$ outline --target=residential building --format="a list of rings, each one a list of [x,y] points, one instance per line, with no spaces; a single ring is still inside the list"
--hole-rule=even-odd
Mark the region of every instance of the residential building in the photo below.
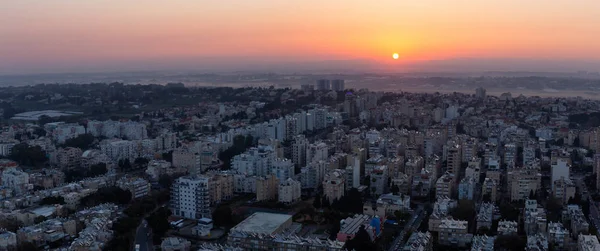
[[[345,81],[342,79],[334,79],[330,81],[331,85],[331,90],[339,92],[340,91],[344,91],[345,89]]]
[[[464,177],[459,184],[458,191],[458,199],[460,200],[464,199],[469,200],[473,200],[474,193],[477,185],[475,179],[471,177]]]
[[[85,127],[81,125],[72,123],[55,122],[57,123],[49,123],[44,126],[47,132],[47,136],[51,137],[55,141],[59,144],[65,144],[66,140],[74,138],[80,135],[85,134]]]
[[[380,195],[386,193],[388,190],[388,181],[389,177],[388,168],[387,166],[376,166],[372,172],[371,175],[371,194],[376,195]]]
[[[564,227],[562,223],[556,222],[552,222],[548,223],[548,239],[549,245],[555,246],[556,250],[562,250],[567,249],[567,247],[569,243],[569,231],[565,228]]]
[[[335,169],[328,172],[325,176],[322,184],[323,186],[324,196],[331,202],[335,201],[333,200],[338,200],[344,195],[345,191],[345,183],[346,177],[345,170]]]
[[[454,186],[454,174],[447,172],[439,178],[436,183],[436,197],[451,197],[453,196]]]
[[[451,178],[456,179],[460,173],[460,170],[462,162],[461,145],[457,144],[450,144],[445,147],[446,151],[446,171],[452,174]]]
[[[538,207],[536,200],[526,200],[526,206],[524,212],[524,230],[527,235],[533,235],[539,233],[547,233],[547,220],[546,211],[544,208]]]
[[[423,168],[419,174],[412,177],[412,186],[410,189],[411,196],[416,197],[426,197],[430,195],[431,190],[435,187],[437,178],[433,173],[428,170],[430,169]],[[397,185],[400,189],[400,193],[408,194],[408,179],[409,180],[407,175],[403,175],[392,179],[392,185]],[[407,189],[403,189],[403,184]],[[404,179],[405,176],[405,182],[402,182]]]
[[[471,248],[470,250],[473,251],[494,251],[494,247],[495,237],[491,236],[483,235],[479,235],[473,237]]]
[[[527,240],[526,251],[547,251],[549,250],[549,246],[547,237],[543,234],[539,233],[540,234],[530,235],[527,236]]]
[[[274,175],[278,180],[283,181],[288,179],[294,177],[295,173],[294,164],[288,159],[282,159],[278,158],[273,161],[271,171],[270,169],[270,174]]]
[[[577,251],[593,251],[600,250],[600,244],[598,240],[598,237],[594,235],[585,235],[581,234],[578,236],[577,245]]]
[[[60,169],[70,170],[76,168],[80,167],[82,155],[83,152],[79,148],[71,147],[67,147],[63,148],[60,148],[57,150],[56,157],[57,162],[56,163]]]
[[[189,251],[191,247],[191,242],[185,239],[178,237],[166,237],[161,243],[161,251]]]
[[[210,207],[210,178],[205,176],[186,176],[176,179],[172,186],[171,197],[171,208],[174,216],[177,216],[190,219],[212,218]]]
[[[125,176],[117,181],[116,186],[124,190],[130,191],[133,199],[138,199],[149,195],[150,193],[151,187],[150,183],[146,180],[142,178],[136,177],[129,177]]]
[[[295,165],[297,167],[303,167],[307,165],[307,160],[306,156],[307,150],[309,143],[305,136],[303,135],[297,135],[296,137],[295,135],[292,145],[292,161]]]
[[[172,162],[174,167],[183,168],[187,169],[191,175],[200,174],[204,172],[201,168],[201,155],[193,152],[180,150],[177,150],[172,152]]]
[[[32,189],[33,187],[29,182],[29,174],[28,174],[20,169],[16,168],[6,168],[2,173],[2,180],[1,178],[2,185],[11,189],[14,191],[15,195],[19,195],[24,194]]]
[[[105,140],[100,143],[100,146],[102,153],[106,154],[113,162],[117,162],[121,160],[129,159],[131,161],[138,157],[138,152],[133,141],[124,140],[116,139],[109,140]]]
[[[407,242],[401,250],[402,251],[432,251],[433,249],[433,240],[432,236],[430,232],[413,232],[410,236]]]
[[[17,250],[17,236],[15,233],[8,231],[4,230],[0,230],[0,250]]]
[[[300,174],[300,179],[303,189],[315,189],[321,185],[325,176],[325,173],[327,169],[327,163],[323,161],[318,161],[320,162],[315,162],[311,163],[305,167],[302,168]]]
[[[256,201],[269,201],[278,199],[278,192],[279,180],[273,175],[269,175],[265,177],[256,177]]]
[[[234,175],[226,173],[217,173],[212,175],[210,178],[209,186],[211,205],[216,205],[224,201],[230,200],[233,196],[234,192]]]
[[[353,238],[356,233],[362,228],[366,229],[370,236],[372,241],[377,237],[377,235],[375,227],[371,226],[371,222],[373,219],[373,217],[366,215],[356,215],[353,217],[349,217],[345,219],[340,222],[340,229],[337,235],[337,241],[345,242]]]
[[[495,180],[490,178],[485,178],[482,187],[482,196],[489,196],[490,201],[494,202],[498,200],[497,193],[498,189],[497,184]]]
[[[554,198],[560,201],[563,205],[568,203],[569,199],[570,199],[575,197],[576,189],[574,182],[571,179],[562,177],[561,178],[555,181],[554,180],[554,185],[552,188],[552,193]]]
[[[551,180],[552,188],[554,188],[554,182],[562,178],[567,179],[571,178],[570,177],[570,164],[568,163],[570,159],[558,157],[553,160],[552,159],[551,168]]]
[[[323,142],[315,142],[317,143],[310,144],[307,146],[306,151],[306,163],[310,163],[314,161],[319,161],[321,160],[326,161],[328,157],[328,153],[329,149],[327,144]]]
[[[532,192],[535,193],[541,188],[541,178],[542,176],[540,172],[539,165],[534,167],[526,167],[519,169],[514,169],[508,173],[508,177],[510,192],[511,201],[523,200],[527,199]]]
[[[510,221],[500,220],[498,223],[498,227],[497,229],[498,235],[517,235],[518,225],[516,221]]]
[[[589,225],[583,212],[579,205],[567,205],[567,209],[563,210],[562,217],[563,223],[568,222],[570,223],[570,229],[572,237],[578,236],[580,234],[587,234],[589,230]]]
[[[494,213],[494,210],[496,210],[495,206],[493,203],[489,203],[483,202],[480,207],[476,217],[477,225],[477,230],[484,229],[490,230],[492,226],[493,217]]]
[[[301,183],[290,178],[287,179],[282,182],[280,182],[278,189],[278,197],[279,202],[285,203],[287,204],[296,202],[300,200],[301,194]]]
[[[440,245],[451,246],[467,247],[473,238],[473,235],[468,233],[468,221],[457,220],[449,219],[442,219],[439,228],[438,242]]]
[[[363,214],[368,215],[377,216],[382,219],[386,219],[388,215],[393,215],[397,211],[405,211],[410,210],[410,197],[405,195],[395,195],[391,194],[382,194],[371,206],[369,203],[365,203],[363,210]]]

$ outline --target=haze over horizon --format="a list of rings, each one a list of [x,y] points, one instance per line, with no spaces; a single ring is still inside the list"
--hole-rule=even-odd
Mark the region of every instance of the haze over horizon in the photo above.
[[[239,70],[310,71],[325,70],[383,72],[431,71],[465,72],[484,71],[600,71],[600,1],[585,0],[555,1],[530,0],[525,2],[516,0],[447,1],[443,0],[405,1],[382,0],[377,2],[332,0],[328,1],[304,0],[277,1],[261,0],[239,2],[231,0],[211,1],[207,0],[143,1],[126,0],[117,2],[64,0],[46,1],[25,0],[5,2],[0,10],[0,75],[37,73],[187,70],[235,71]],[[394,61],[390,56],[396,51],[401,59]]]

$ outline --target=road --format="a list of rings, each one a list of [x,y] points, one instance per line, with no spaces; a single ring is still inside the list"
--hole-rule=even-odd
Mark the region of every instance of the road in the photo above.
[[[415,231],[420,225],[423,219],[423,205],[419,205],[417,209],[414,214],[411,215],[411,218],[404,227],[402,231],[399,234],[394,240],[389,250],[390,251],[400,250],[402,249],[404,244],[404,240],[408,232],[413,231]],[[407,237],[410,238],[410,236]]]
[[[137,227],[135,242],[134,246],[139,244],[140,248],[139,251],[153,251],[154,247],[152,241],[151,229],[148,225],[146,220],[143,220],[141,224]]]

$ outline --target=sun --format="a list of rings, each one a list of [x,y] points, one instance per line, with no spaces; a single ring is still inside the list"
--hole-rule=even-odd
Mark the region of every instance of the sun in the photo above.
[[[399,58],[399,54],[397,53],[393,53],[392,57],[393,57],[394,60],[397,60]]]

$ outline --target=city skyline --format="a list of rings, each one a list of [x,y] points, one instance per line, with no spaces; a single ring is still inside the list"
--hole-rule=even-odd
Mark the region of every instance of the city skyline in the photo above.
[[[1,28],[0,54],[5,55],[0,63],[0,74],[23,74],[36,73],[117,71],[121,70],[266,69],[283,64],[293,69],[294,65],[313,62],[342,62],[345,69],[391,72],[418,70],[468,71],[473,66],[480,66],[482,61],[491,62],[486,70],[508,70],[516,62],[525,70],[569,71],[574,69],[591,70],[599,69],[600,56],[600,27],[593,25],[600,21],[600,3],[596,1],[504,1],[487,0],[458,2],[439,0],[417,1],[380,1],[373,3],[362,1],[274,1],[260,0],[243,2],[225,1],[144,1],[143,5],[133,1],[122,1],[113,4],[97,1],[84,1],[61,0],[49,2],[23,1],[6,3],[0,11]],[[439,62],[448,64],[463,63],[452,67],[441,67]],[[399,60],[392,60],[392,53],[399,53]]]

